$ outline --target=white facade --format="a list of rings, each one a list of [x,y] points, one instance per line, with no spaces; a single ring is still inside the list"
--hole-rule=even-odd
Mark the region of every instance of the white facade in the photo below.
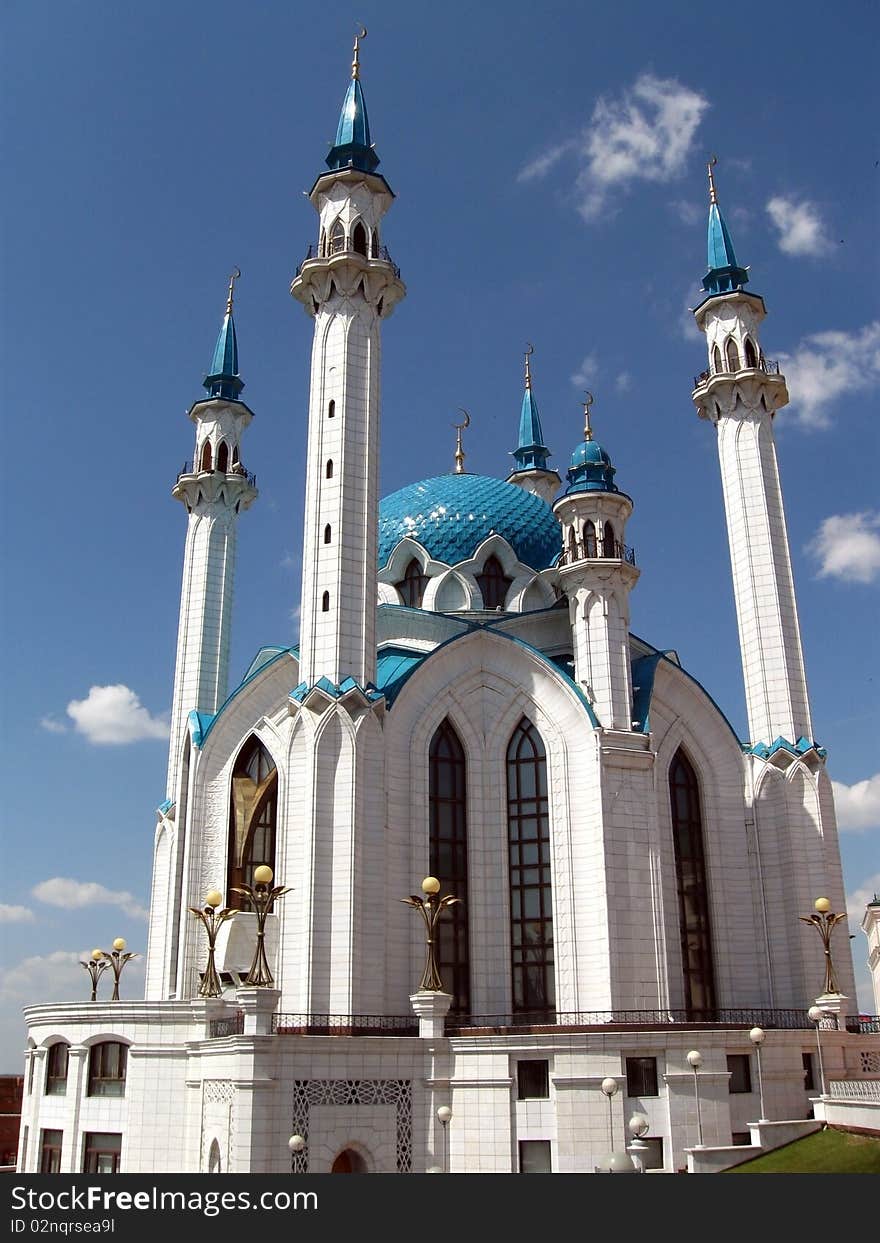
[[[46,1132],[63,1135],[56,1167],[74,1172],[99,1159],[126,1171],[319,1172],[346,1164],[371,1171],[590,1171],[624,1141],[624,1123],[636,1109],[647,1115],[653,1165],[681,1170],[697,1129],[690,1049],[703,1052],[699,1083],[704,1144],[738,1143],[759,1115],[750,1026],[768,1029],[762,1056],[768,1117],[802,1119],[810,1112],[815,1032],[805,1015],[823,979],[822,945],[798,918],[820,894],[846,909],[825,753],[813,743],[772,432],[772,413],[785,399],[785,382],[758,365],[715,370],[694,394],[701,414],[717,424],[751,732],[745,745],[695,677],[629,630],[630,593],[639,575],[623,537],[633,502],[611,484],[610,457],[587,437],[574,454],[565,492],[550,509],[547,470],[518,471],[509,483],[464,473],[435,477],[378,503],[380,324],[406,291],[377,234],[392,194],[376,167],[354,80],[333,151],[354,153],[317,179],[311,198],[320,215],[317,253],[303,264],[290,289],[314,321],[303,553],[302,645],[263,648],[228,699],[225,693],[236,516],[257,494],[244,471],[217,471],[219,440],[237,447],[251,414],[240,401],[216,396],[195,406],[196,460],[174,487],[189,511],[167,800],[158,811],[145,1002],[31,1006],[20,1169],[38,1170],[47,1158]],[[247,987],[256,916],[243,909],[223,926],[216,947],[223,997],[199,999],[207,952],[204,929],[189,911],[218,888],[228,904],[259,863],[290,889],[267,918],[266,945],[275,987]],[[416,1019],[410,1002],[425,956],[420,923],[402,901],[432,871],[463,901],[438,938],[444,984],[456,997],[445,1027]],[[845,996],[838,1026],[823,1032],[826,1077],[854,1079],[880,1073],[877,1035],[846,1027]],[[740,292],[708,298],[698,312],[713,351],[720,334],[755,343],[764,305]],[[848,943],[840,931],[834,957],[844,994],[855,997]],[[447,1137],[435,1114],[440,1104],[454,1110]],[[610,1119],[601,1083],[616,1078]],[[307,1141],[291,1159],[288,1136]]]

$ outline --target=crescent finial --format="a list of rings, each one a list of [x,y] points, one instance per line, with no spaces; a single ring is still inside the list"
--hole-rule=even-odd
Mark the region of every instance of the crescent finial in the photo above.
[[[353,56],[352,67],[352,79],[359,80],[359,41],[367,36],[367,29],[362,23],[357,22],[357,33],[354,40]]]
[[[240,267],[236,266],[230,276],[229,281],[226,314],[232,314],[235,281],[241,277],[241,272]]]

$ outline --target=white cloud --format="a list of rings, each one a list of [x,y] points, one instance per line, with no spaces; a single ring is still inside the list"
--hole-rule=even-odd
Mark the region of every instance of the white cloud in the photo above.
[[[67,732],[67,727],[64,722],[59,720],[50,714],[40,719],[40,724],[43,729],[49,732],[59,734]]]
[[[100,745],[120,745],[151,738],[167,739],[169,732],[168,720],[153,716],[141,703],[137,694],[124,684],[103,686],[92,686],[85,700],[72,700],[67,707],[67,712],[74,722],[76,730],[93,743]]]
[[[8,923],[33,922],[34,918],[33,912],[30,908],[19,905],[14,905],[0,904],[0,923]]]
[[[880,575],[880,512],[863,511],[849,514],[831,515],[821,523],[818,531],[808,547],[808,551],[820,562],[819,577],[833,577],[851,582],[870,583]]]
[[[698,223],[706,217],[707,210],[704,205],[684,200],[676,200],[670,203],[670,207],[683,224],[692,226]]]
[[[615,383],[615,387],[617,391],[623,393],[630,390],[632,383],[632,377],[629,372],[623,371],[616,376]]]
[[[832,781],[838,827],[842,830],[853,830],[858,831],[874,828],[880,828],[880,771],[868,779],[849,785],[840,782]]]
[[[566,153],[572,150],[575,145],[572,141],[566,141],[545,151],[523,167],[517,175],[517,181],[524,182],[543,177]]]
[[[542,179],[569,151],[577,168],[575,183],[579,211],[586,221],[591,221],[601,214],[613,188],[620,195],[637,181],[666,182],[682,171],[702,116],[708,105],[707,99],[674,79],[661,79],[644,72],[619,98],[600,97],[596,102],[589,123],[577,138],[548,148],[520,170],[518,180],[522,182]]]
[[[794,417],[806,428],[821,428],[830,425],[829,408],[841,397],[872,389],[880,383],[880,321],[875,321],[858,330],[851,332],[832,330],[810,335],[799,344],[793,354],[780,354],[791,397],[791,413],[784,412],[784,416]]]
[[[807,200],[799,202],[790,197],[776,196],[767,201],[766,210],[778,234],[778,245],[783,252],[789,255],[819,257],[829,252],[832,247],[826,232],[825,225],[815,204]]]
[[[846,895],[847,910],[850,927],[853,931],[860,928],[865,912],[866,905],[873,900],[876,895],[880,894],[880,871],[867,878],[861,886]]]
[[[53,877],[36,885],[31,891],[34,897],[47,904],[65,909],[78,909],[99,905],[109,905],[118,907],[133,918],[147,918],[148,912],[131,893],[124,891],[113,891],[96,882],[81,882],[71,878]]]
[[[599,369],[598,361],[595,354],[587,354],[583,359],[577,371],[571,377],[571,382],[575,387],[582,388],[588,388],[594,382]]]

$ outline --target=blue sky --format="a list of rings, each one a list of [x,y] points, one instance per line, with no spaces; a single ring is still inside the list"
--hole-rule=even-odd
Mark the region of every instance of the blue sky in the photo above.
[[[587,5],[369,3],[351,16],[296,3],[149,5],[11,0],[3,17],[4,200],[4,686],[3,1031],[0,1071],[18,1070],[24,1033],[15,1013],[24,1002],[84,995],[79,953],[122,934],[143,950],[155,807],[162,799],[185,516],[168,492],[193,443],[186,413],[210,359],[232,266],[242,267],[235,309],[246,400],[256,413],[242,457],[257,474],[261,497],[241,521],[232,668],[237,680],[260,645],[295,640],[311,323],[287,292],[292,273],[316,233],[307,191],[321,168],[346,86],[355,17],[368,25],[361,72],[382,170],[398,196],[383,233],[410,291],[384,331],[382,490],[451,468],[457,407],[471,411],[466,468],[505,477],[515,442],[526,341],[546,435],[560,471],[581,434],[580,390],[595,392],[594,424],[637,508],[628,530],[643,573],[632,600],[633,630],[661,648],[674,647],[744,735],[745,714],[714,433],[695,415],[689,391],[706,353],[688,315],[705,270],[706,156],[717,152],[719,196],[739,252],[768,308],[762,339],[767,357],[783,359],[793,402],[777,419],[778,446],[817,739],[826,747],[837,788],[846,883],[854,905],[879,886],[880,780],[877,759],[877,588],[880,572],[876,413],[880,365],[876,258],[875,7],[862,2],[695,7],[692,3]],[[863,967],[866,942],[855,926],[862,1009],[873,1009]]]

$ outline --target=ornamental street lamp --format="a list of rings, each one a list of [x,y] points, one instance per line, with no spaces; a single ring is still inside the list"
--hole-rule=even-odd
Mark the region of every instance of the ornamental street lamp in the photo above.
[[[649,1129],[650,1123],[646,1115],[639,1113],[634,1113],[627,1124],[629,1130],[634,1138],[627,1148],[637,1172],[645,1174],[645,1167],[644,1154],[650,1150],[648,1144],[642,1139]]]
[[[762,1072],[761,1051],[761,1047],[765,1039],[765,1033],[762,1028],[755,1026],[749,1033],[749,1039],[755,1047],[756,1052],[760,1103],[760,1113],[759,1122],[767,1122],[765,1111],[764,1092]]]
[[[603,1079],[600,1087],[608,1102],[609,1110],[609,1152],[612,1156],[614,1152],[613,1137],[613,1098],[617,1093],[619,1089],[619,1084],[615,1078],[609,1076]]]
[[[697,1116],[698,1140],[697,1147],[703,1147],[703,1138],[700,1097],[699,1092],[698,1073],[703,1061],[702,1055],[698,1050],[693,1050],[687,1053],[687,1061],[693,1070],[695,1099]]]
[[[818,1005],[809,1007],[808,1016],[816,1025],[818,1059],[819,1065],[821,1093],[823,1097],[826,1095],[826,1087],[820,1034],[822,1021],[827,1016],[828,1012]]]
[[[251,986],[271,986],[274,982],[266,955],[264,942],[266,918],[271,911],[275,902],[291,890],[284,886],[270,887],[273,879],[273,870],[267,865],[261,865],[254,869],[254,886],[243,884],[232,888],[232,891],[247,897],[253,905],[257,918],[257,943],[253,961],[244,983]]]
[[[830,947],[830,939],[832,931],[837,924],[847,918],[845,913],[835,914],[831,909],[831,904],[828,898],[820,897],[814,903],[814,913],[807,917],[799,917],[800,921],[810,924],[816,928],[822,940],[825,963],[825,977],[822,995],[839,994],[840,990],[835,978]]]
[[[449,1167],[449,1124],[453,1115],[450,1106],[442,1106],[437,1109],[436,1113],[437,1117],[441,1124],[443,1132],[443,1159],[442,1172],[447,1174]]]
[[[97,988],[100,977],[108,968],[110,964],[105,958],[103,950],[97,948],[92,951],[89,961],[80,961],[80,965],[87,971],[91,981],[91,995],[90,999],[93,1003],[97,998]]]
[[[215,948],[218,932],[223,923],[234,916],[236,912],[229,908],[217,911],[222,901],[222,895],[218,890],[212,890],[206,895],[204,909],[189,907],[190,912],[201,921],[206,931],[208,942],[208,954],[207,963],[198,995],[202,997],[216,997],[222,995],[222,986],[216,969],[215,958]]]
[[[111,968],[114,976],[114,987],[111,1000],[116,1001],[120,1000],[119,985],[122,971],[127,962],[140,955],[132,952],[125,952],[126,940],[120,937],[113,940],[111,952],[102,951],[103,957]]]
[[[429,876],[424,879],[421,886],[424,897],[416,895],[400,899],[405,904],[412,906],[420,912],[424,921],[426,930],[426,957],[425,966],[419,987],[420,991],[440,992],[443,988],[435,953],[435,930],[442,912],[462,899],[447,895],[438,899],[437,895],[441,887],[439,880]]]

